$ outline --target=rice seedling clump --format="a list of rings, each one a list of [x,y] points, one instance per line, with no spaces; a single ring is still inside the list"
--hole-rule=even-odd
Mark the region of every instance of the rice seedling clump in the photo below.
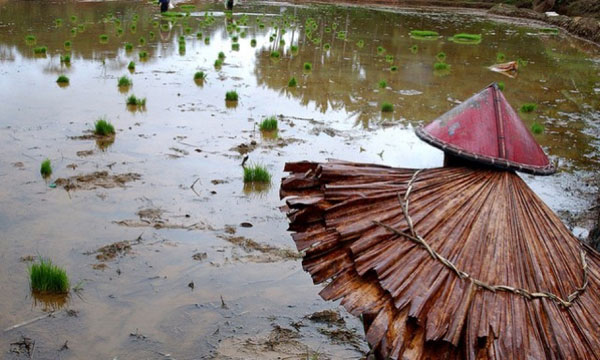
[[[501,81],[502,82],[499,82],[497,83],[498,87],[501,91],[504,91],[505,87],[505,83]]]
[[[248,167],[244,167],[244,183],[251,183],[255,182],[264,183],[271,183],[271,175],[266,168],[267,167],[257,164]]]
[[[60,75],[57,79],[56,82],[60,84],[67,84],[69,83],[69,79],[68,77],[64,75]]]
[[[140,60],[142,60],[147,59],[148,55],[149,54],[145,51],[140,51],[138,55]]]
[[[100,43],[104,43],[103,44],[107,43],[109,38],[108,39],[108,35],[104,34],[101,34],[99,37]]]
[[[259,127],[261,131],[273,131],[278,129],[278,122],[276,117],[275,116],[271,116],[271,117],[265,119],[260,123]]]
[[[43,177],[47,177],[51,175],[52,173],[51,161],[48,159],[46,159],[41,163],[40,172]]]
[[[95,122],[94,127],[94,134],[98,136],[107,136],[114,135],[115,133],[114,126],[104,118],[100,118]]]
[[[34,48],[34,53],[37,54],[46,54],[47,50],[47,47],[45,46],[41,46]]]
[[[71,58],[69,54],[64,54],[66,55],[62,55],[60,58],[61,63],[70,64],[71,60]]]
[[[199,71],[194,74],[194,80],[199,81],[204,80],[206,78],[206,74],[202,71]]]
[[[271,58],[278,58],[280,57],[280,53],[277,51],[272,51],[270,55]]]
[[[449,67],[449,65],[443,62],[436,62],[434,65],[434,69],[437,70],[447,70]]]
[[[438,32],[427,30],[412,30],[410,33],[411,38],[419,40],[433,40],[437,39],[439,36]]]
[[[228,101],[238,101],[238,93],[234,90],[230,90],[232,91],[227,91],[225,96],[225,100]]]
[[[135,62],[131,61],[130,62],[128,65],[128,69],[132,71],[135,70]]]
[[[537,123],[533,123],[531,127],[531,131],[535,134],[541,134],[544,130],[544,129],[543,125],[540,124],[536,122]]]
[[[459,33],[450,38],[450,40],[456,43],[461,44],[477,44],[481,43],[482,38],[481,34],[475,34]]]
[[[537,109],[537,105],[533,103],[524,103],[520,108],[520,112],[527,113],[529,113],[534,111]]]
[[[54,265],[50,259],[39,258],[38,262],[31,264],[28,268],[31,290],[43,293],[67,293],[69,290],[69,281],[65,270],[57,265]]]
[[[382,80],[378,83],[380,89],[381,88],[386,88],[387,86],[387,82],[384,80]]]
[[[381,107],[381,111],[384,112],[393,112],[393,105],[391,103],[385,102],[384,102]]]
[[[292,77],[288,82],[288,87],[296,87],[297,85],[297,81],[295,77]]]
[[[131,106],[144,107],[146,104],[146,98],[138,98],[134,95],[132,94],[127,98],[126,103],[127,105]]]
[[[123,76],[118,79],[118,87],[128,87],[132,85],[132,80],[126,76]]]
[[[304,70],[308,71],[312,70],[312,63],[309,62],[305,62],[303,66]]]

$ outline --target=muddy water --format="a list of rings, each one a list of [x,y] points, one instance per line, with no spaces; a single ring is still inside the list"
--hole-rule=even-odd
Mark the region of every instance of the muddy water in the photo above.
[[[239,50],[233,49],[221,3],[196,3],[189,15],[171,22],[159,15],[154,4],[121,1],[60,3],[31,1],[0,3],[0,140],[3,146],[0,155],[0,330],[58,309],[55,315],[1,334],[0,349],[7,359],[27,355],[8,352],[23,335],[34,340],[37,358],[308,358],[360,358],[367,351],[359,322],[341,311],[344,322],[316,322],[306,317],[317,311],[337,308],[337,304],[323,302],[293,250],[277,191],[284,161],[335,158],[408,167],[440,166],[443,154],[415,138],[412,128],[430,121],[494,80],[505,82],[505,95],[515,108],[526,102],[538,103],[537,111],[522,116],[528,127],[537,122],[545,128],[536,138],[560,167],[560,173],[546,178],[523,177],[570,225],[585,213],[595,188],[599,141],[600,55],[595,47],[566,36],[540,35],[539,29],[458,14],[314,6],[253,2],[238,6],[233,18],[239,23]],[[76,291],[65,302],[31,297],[24,256],[46,255],[66,267]],[[264,163],[273,175],[272,187],[257,189],[243,187],[241,162],[246,154],[250,163]],[[487,70],[499,54],[528,62],[514,79]],[[107,117],[117,128],[115,141],[103,144],[85,135],[99,117]],[[257,122],[270,115],[280,115],[276,139],[259,133]],[[481,33],[484,39],[480,45],[458,45],[446,39],[457,32]],[[443,37],[434,41],[418,41],[407,36],[411,29],[437,30]],[[449,74],[434,73],[435,55],[443,50],[451,67]],[[145,109],[129,109],[124,100],[131,94],[148,99]],[[50,179],[41,179],[38,166],[46,157],[52,161],[54,171]],[[100,247],[127,240],[108,257],[94,252]],[[238,106],[226,106],[224,92],[235,89],[239,94]],[[116,80],[125,74],[134,81],[131,89],[119,91]],[[396,109],[391,115],[381,115],[380,104],[391,101]],[[58,87],[55,81],[61,73],[71,78],[68,87]],[[319,26],[308,39],[305,30],[309,17]],[[221,50],[227,55],[220,70],[212,66]],[[204,71],[208,76],[202,84],[193,81],[195,71]],[[379,45],[394,59],[391,64],[376,51]],[[70,52],[71,66],[61,65],[60,56]],[[47,55],[33,54],[36,46],[48,46]],[[292,75],[299,81],[297,89],[286,86]],[[29,34],[37,36],[35,46],[24,40]],[[185,37],[185,51],[179,50],[178,37]],[[128,61],[136,61],[135,72],[127,71]],[[141,50],[148,53],[147,61],[138,61]],[[312,62],[312,71],[303,71],[303,63]],[[274,49],[280,52],[279,60],[269,56]],[[134,44],[133,51],[125,51],[125,42]],[[100,43],[100,34],[108,35],[108,43]],[[387,81],[386,89],[377,87],[380,80]],[[73,42],[70,50],[63,48],[66,40]],[[346,39],[338,39],[338,31],[345,31]]]

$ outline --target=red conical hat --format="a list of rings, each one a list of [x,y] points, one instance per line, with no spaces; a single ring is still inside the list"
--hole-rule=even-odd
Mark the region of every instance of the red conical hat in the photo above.
[[[503,168],[543,175],[549,175],[556,171],[544,152],[534,139],[517,114],[512,108],[498,88],[497,84],[494,83],[449,111],[425,127],[416,129],[416,133],[422,140],[451,154],[470,160]]]

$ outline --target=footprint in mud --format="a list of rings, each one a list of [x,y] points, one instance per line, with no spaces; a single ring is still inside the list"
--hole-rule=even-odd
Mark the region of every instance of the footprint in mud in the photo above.
[[[135,214],[138,215],[138,220],[129,219],[117,221],[114,221],[116,224],[129,227],[152,227],[156,229],[174,229],[197,230],[213,230],[212,226],[203,221],[190,222],[189,224],[173,221],[176,216],[172,216],[169,218],[165,217],[166,211],[159,208],[150,207],[152,208],[142,208]],[[191,216],[187,214],[182,217],[187,219]]]
[[[225,231],[229,234],[227,235],[218,235],[218,237],[226,241],[234,246],[234,249],[242,249],[245,253],[242,257],[232,253],[232,259],[244,262],[245,261],[260,263],[268,263],[299,259],[303,256],[297,251],[290,249],[276,247],[268,244],[260,243],[242,236],[235,236],[232,234],[231,227],[227,227]]]
[[[89,174],[76,175],[68,178],[58,178],[55,182],[56,185],[62,187],[67,191],[80,190],[93,190],[97,188],[111,189],[112,188],[119,187],[124,188],[127,183],[139,180],[141,179],[141,175],[136,173],[127,173],[111,175],[106,171],[97,171]]]

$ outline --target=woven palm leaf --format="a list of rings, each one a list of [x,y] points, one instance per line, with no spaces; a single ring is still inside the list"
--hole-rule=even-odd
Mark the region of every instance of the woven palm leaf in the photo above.
[[[299,251],[304,251],[303,268],[311,274],[315,283],[327,283],[320,294],[325,300],[339,300],[350,313],[363,318],[367,340],[378,358],[437,359],[600,359],[600,271],[600,255],[580,243],[554,214],[513,171],[457,167],[428,169],[420,171],[375,165],[340,162],[316,163],[287,163],[285,168],[290,174],[281,184],[281,196],[286,199],[293,239]]]

